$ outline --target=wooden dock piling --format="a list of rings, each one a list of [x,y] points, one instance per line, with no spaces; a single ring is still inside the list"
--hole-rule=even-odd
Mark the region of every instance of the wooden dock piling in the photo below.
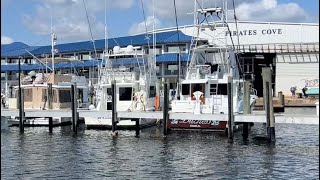
[[[227,84],[228,91],[227,89],[228,97],[228,124],[227,122],[228,126],[228,138],[229,142],[233,142],[233,124],[234,120],[233,107],[233,78],[232,76],[228,76],[228,86]]]
[[[251,114],[250,99],[250,83],[249,81],[245,81],[244,83],[243,90],[243,114],[248,115],[246,114]],[[245,142],[248,138],[249,128],[249,124],[250,123],[246,122],[244,123],[243,124],[243,140],[245,140]]]
[[[18,68],[19,74],[18,72],[19,76],[18,80],[19,90],[19,97],[18,101],[19,105],[19,118],[20,116],[19,123],[19,127],[20,133],[24,133],[24,93],[22,88],[21,87],[21,59],[19,59],[18,62]]]
[[[278,91],[278,96],[279,104],[283,106],[284,108],[285,104],[285,98],[282,91],[280,91],[279,93]]]
[[[140,134],[140,119],[135,119],[135,126],[136,136],[139,136]]]
[[[53,94],[52,83],[48,83],[48,89],[47,93],[48,101],[48,109],[51,109],[49,110],[53,109]],[[49,133],[52,133],[53,127],[53,117],[48,117],[49,121]]]
[[[72,84],[71,87],[71,94],[72,110],[72,116],[73,132],[76,133],[77,133],[78,121],[77,104],[77,89],[76,84]]]
[[[24,121],[25,117],[24,106],[24,89],[20,87],[19,88],[19,118],[20,116],[19,121],[19,127],[20,133],[24,133]]]
[[[167,124],[169,120],[169,113],[168,115],[169,107],[169,102],[168,89],[167,82],[165,82],[163,88],[164,86],[164,100],[163,115],[163,133],[165,137],[168,133]]]
[[[267,133],[268,141],[272,143],[276,142],[275,137],[275,121],[273,104],[272,87],[272,80],[271,76],[272,72],[270,68],[268,67],[264,67],[266,68],[262,68],[262,73],[264,85],[264,105],[266,110],[267,128]]]
[[[116,82],[117,81],[113,80],[111,85],[112,101],[112,134],[116,134],[116,129],[117,117],[116,102]]]

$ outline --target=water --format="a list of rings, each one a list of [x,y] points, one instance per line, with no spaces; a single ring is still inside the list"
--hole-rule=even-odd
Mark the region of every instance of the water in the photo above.
[[[277,141],[275,145],[269,145],[262,141],[255,140],[251,137],[266,134],[262,124],[256,124],[251,131],[248,142],[243,142],[240,132],[235,133],[235,139],[233,144],[229,144],[226,137],[220,134],[191,132],[174,132],[164,139],[161,130],[155,127],[147,129],[141,131],[140,137],[135,137],[135,131],[120,131],[118,138],[111,138],[110,131],[80,130],[77,136],[73,135],[71,126],[53,128],[53,134],[48,134],[48,128],[26,128],[24,135],[20,135],[18,128],[11,127],[6,130],[1,130],[1,178],[6,179],[319,179],[319,127],[314,125],[292,125],[276,124],[276,135]],[[300,112],[310,112],[305,109]]]

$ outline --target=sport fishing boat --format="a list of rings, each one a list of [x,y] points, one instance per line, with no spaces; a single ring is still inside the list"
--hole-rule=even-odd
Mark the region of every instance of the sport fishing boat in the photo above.
[[[89,86],[85,77],[86,76],[80,76],[73,74],[55,74],[55,63],[59,63],[67,61],[73,61],[72,59],[60,58],[55,58],[55,53],[58,51],[55,48],[57,38],[56,34],[52,31],[51,38],[52,42],[51,47],[52,45],[51,65],[47,62],[51,60],[46,59],[48,58],[39,59],[27,50],[26,51],[38,61],[38,63],[42,64],[46,71],[41,73],[37,73],[33,71],[29,72],[28,76],[23,77],[19,77],[19,83],[20,87],[24,90],[23,96],[24,102],[24,109],[28,110],[37,109],[37,110],[42,109],[43,110],[48,109],[48,84],[51,83],[53,92],[52,93],[52,109],[70,109],[72,104],[71,99],[71,85],[75,84],[77,88],[77,94],[78,108],[88,108],[90,104],[88,94],[89,96]],[[43,117],[37,118],[28,118],[24,121],[25,126],[48,126],[49,122],[47,118]],[[19,94],[19,86],[14,86],[14,98],[9,98],[9,109],[17,109],[17,101]],[[71,118],[67,117],[53,117],[53,125],[66,125],[71,124]],[[9,122],[12,126],[19,125],[19,121],[17,117],[13,117]],[[48,68],[52,72],[48,74]]]
[[[143,50],[139,50],[140,47],[134,47],[130,45],[125,48],[121,48],[117,46],[112,49],[114,50],[107,53],[105,62],[101,64],[100,71],[100,76],[98,82],[95,86],[95,98],[96,106],[91,105],[90,109],[93,111],[105,111],[112,110],[112,102],[111,89],[112,81],[116,80],[116,107],[117,111],[155,111],[156,83],[157,80],[154,68],[155,65],[154,58],[145,54]],[[85,117],[85,124],[88,129],[111,129],[112,125],[111,118],[99,117],[101,118],[91,117]],[[135,127],[135,122],[130,119],[120,119],[117,123],[117,129],[131,129]],[[139,119],[140,128],[156,125],[157,120],[143,119]]]
[[[172,112],[202,114],[228,114],[228,95],[227,90],[228,80],[228,76],[233,76],[233,105],[234,113],[243,113],[243,80],[240,75],[240,68],[234,48],[229,47],[221,42],[227,42],[221,39],[213,39],[206,44],[198,44],[200,29],[207,28],[220,28],[222,33],[227,30],[226,20],[220,22],[220,27],[216,23],[206,24],[197,23],[195,27],[197,30],[197,34],[193,39],[191,43],[191,57],[187,69],[186,77],[180,80],[180,84],[179,99],[174,100],[171,102]],[[227,121],[217,121],[213,119],[205,121],[201,120],[190,120],[186,117],[185,119],[172,119],[168,124],[168,129],[192,129],[216,131],[226,131],[227,127]],[[198,19],[194,22],[205,22],[205,20],[201,21],[199,15],[210,16],[217,14],[225,18],[224,13],[226,8],[219,8],[197,9],[196,6],[195,11],[198,15],[194,16]],[[250,98],[250,104],[252,110],[256,99],[256,91],[252,88]],[[214,42],[219,41],[218,45]]]
[[[78,95],[77,99],[78,103],[78,108],[88,108],[90,103],[88,95],[89,93],[89,87],[86,78],[83,76],[79,76],[71,74],[36,73],[32,71],[28,75],[22,78],[21,87],[24,91],[24,109],[27,110],[38,109],[36,110],[42,109],[43,110],[48,109],[48,84],[51,83],[52,85],[53,95],[52,99],[53,99],[52,105],[53,109],[66,109],[66,110],[71,108],[71,85],[76,84]],[[49,122],[47,118],[40,117],[38,118],[30,118],[25,121],[25,126],[48,126]],[[14,86],[14,98],[9,98],[9,109],[13,109],[17,108],[17,104],[19,86]],[[71,118],[67,117],[53,117],[53,125],[66,125],[71,123]],[[14,119],[9,121],[9,125],[10,124],[14,126],[19,124],[19,120],[15,117],[11,117]]]

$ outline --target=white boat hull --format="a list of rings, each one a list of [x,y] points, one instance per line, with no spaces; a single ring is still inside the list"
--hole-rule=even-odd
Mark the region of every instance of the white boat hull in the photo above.
[[[31,119],[26,119],[24,123],[24,126],[49,126],[49,122],[48,118],[33,118]],[[52,120],[53,126],[66,125],[70,125],[71,123],[71,118],[62,117],[53,117],[53,122]],[[19,126],[19,119],[14,117],[7,121],[10,126]]]
[[[109,118],[103,118],[89,117],[85,117],[85,124],[87,129],[111,129],[112,127],[112,120]],[[132,119],[127,119],[125,120],[120,120],[117,124],[117,129],[135,129],[135,126],[136,122],[131,120]],[[144,128],[156,125],[157,121],[156,119],[139,119],[140,128]]]

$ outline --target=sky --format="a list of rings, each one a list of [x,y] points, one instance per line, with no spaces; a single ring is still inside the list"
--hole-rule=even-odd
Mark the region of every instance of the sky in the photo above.
[[[1,44],[9,44],[13,42],[22,42],[32,46],[47,45],[51,45],[51,21],[53,30],[57,34],[58,40],[58,44],[63,43],[92,40],[90,30],[94,39],[103,39],[108,31],[108,38],[126,36],[144,32],[147,30],[152,30],[153,22],[157,28],[176,27],[175,17],[174,0],[1,0]],[[234,0],[235,4],[236,14],[238,20],[249,21],[292,22],[303,23],[319,23],[319,0]],[[194,0],[176,0],[178,25],[187,25],[192,24],[193,20],[192,12],[194,5]],[[222,0],[197,0],[204,7],[214,7],[216,2]],[[228,7],[232,11],[232,0],[228,0]],[[89,23],[85,15],[88,14]],[[155,15],[153,19],[153,9]]]

